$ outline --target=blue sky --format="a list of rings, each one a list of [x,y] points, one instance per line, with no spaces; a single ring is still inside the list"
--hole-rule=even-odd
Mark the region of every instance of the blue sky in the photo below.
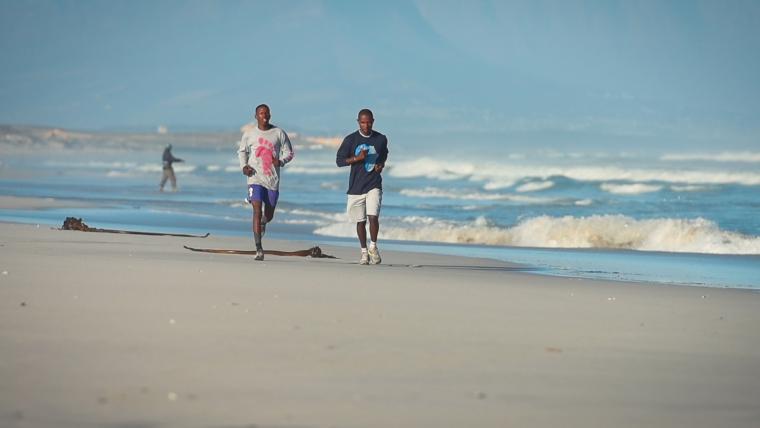
[[[364,106],[375,110],[378,129],[390,135],[433,143],[439,141],[454,145],[475,140],[497,144],[661,146],[678,147],[760,148],[760,2],[754,1],[452,1],[244,1],[39,1],[0,0],[0,43],[3,59],[0,71],[0,123],[45,125],[81,129],[153,129],[162,123],[172,129],[234,130],[251,118],[253,106],[264,101],[272,106],[274,122],[295,130],[339,135],[354,128],[355,113]]]

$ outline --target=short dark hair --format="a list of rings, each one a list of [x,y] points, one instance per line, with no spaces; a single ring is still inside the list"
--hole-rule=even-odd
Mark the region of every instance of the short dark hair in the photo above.
[[[364,108],[365,109],[360,110],[357,116],[357,119],[364,115],[368,115],[370,118],[374,119],[374,117],[372,112],[370,109]]]
[[[260,104],[255,108],[254,112],[256,113],[260,108],[264,108],[264,107],[271,111],[271,110],[267,104]]]

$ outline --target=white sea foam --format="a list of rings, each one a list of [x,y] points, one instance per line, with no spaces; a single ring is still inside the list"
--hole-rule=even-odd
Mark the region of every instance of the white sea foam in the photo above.
[[[637,220],[623,215],[604,215],[578,218],[569,216],[563,217],[542,216],[528,219],[509,229],[514,245],[531,246],[585,248],[607,248],[675,252],[687,252],[733,254],[760,254],[760,237],[743,235],[733,232],[721,230],[715,223],[701,218],[693,219],[680,219],[666,218],[643,220]]]
[[[323,223],[324,221],[331,222],[346,222],[347,220],[346,214],[343,212],[339,213],[335,213],[316,211],[302,209],[298,208],[294,209],[289,209],[283,208],[279,210],[284,213],[298,216],[315,218],[321,220]]]
[[[420,189],[402,189],[399,193],[404,196],[426,198],[442,198],[456,200],[471,200],[494,201],[509,201],[530,204],[544,204],[561,202],[557,199],[520,195],[497,193],[463,192],[458,192],[432,187],[427,187]]]
[[[159,165],[143,165],[134,168],[126,169],[121,169],[111,170],[106,173],[106,177],[117,178],[126,178],[139,176],[146,172],[160,174],[163,168]],[[176,166],[174,168],[175,172],[184,174],[193,172],[197,168],[194,166],[184,166],[180,167]]]
[[[326,225],[322,225],[314,230],[313,234],[319,235],[351,238],[356,236],[356,225],[345,221],[338,223],[331,223]],[[392,239],[398,239],[385,234],[386,225],[383,225],[383,236]],[[409,240],[408,238],[403,240]]]
[[[706,153],[701,153],[685,154],[681,153],[673,154],[665,154],[659,159],[667,161],[701,161],[726,162],[760,163],[760,152],[750,152],[736,152]]]
[[[319,175],[326,175],[347,174],[347,169],[341,169],[331,165],[325,166],[325,164],[317,165],[304,165],[294,164],[285,166],[287,174]]]
[[[503,180],[493,180],[489,181],[483,186],[484,190],[499,190],[507,188],[514,186],[516,181],[511,179],[507,179]]]
[[[390,174],[395,177],[402,178],[427,177],[442,180],[450,180],[466,178],[478,172],[478,170],[473,164],[465,162],[446,162],[423,157],[410,161],[394,162]]]
[[[286,219],[282,220],[278,220],[278,223],[288,224],[293,225],[319,225],[319,223],[314,221],[315,220],[301,219]]]
[[[334,137],[319,137],[307,136],[303,138],[307,142],[317,145],[321,147],[333,147],[337,148],[343,142],[343,137],[338,136]]]
[[[164,169],[161,164],[144,164],[136,167],[135,170],[141,172],[160,172]],[[176,173],[190,173],[196,170],[197,166],[182,163],[173,165],[173,168]]]
[[[543,149],[536,152],[539,157],[544,158],[557,159],[564,160],[569,159],[574,161],[591,159],[604,160],[613,159],[613,160],[637,157],[633,154],[628,152],[573,152],[559,151],[552,149]]]
[[[503,228],[492,224],[482,217],[470,223],[462,224],[423,217],[409,217],[402,219],[385,219],[382,234],[384,238],[409,241],[419,241],[536,247],[625,249],[649,251],[708,253],[717,254],[760,254],[760,237],[744,235],[720,229],[715,223],[701,218],[691,219],[664,218],[644,220],[637,220],[623,215],[598,215],[587,217],[560,217],[542,216],[525,219],[513,227]],[[315,230],[315,234],[346,237],[352,237],[355,232],[353,225],[344,222],[328,224]]]
[[[644,184],[642,183],[626,184],[603,183],[599,187],[605,191],[613,194],[624,195],[632,195],[656,192],[661,190],[662,186],[658,185]]]
[[[330,182],[321,182],[320,184],[320,188],[324,189],[333,190],[337,190],[343,188],[341,187],[346,185],[342,182],[338,182],[332,181]]]
[[[292,148],[296,153],[300,153],[304,151],[314,151],[323,150],[324,148],[323,146],[309,145],[296,144],[292,144]]]
[[[711,188],[710,186],[692,185],[673,185],[669,187],[672,191],[679,192],[697,192],[701,191],[710,190]]]
[[[197,166],[190,164],[183,163],[181,164],[174,164],[173,169],[178,173],[190,173],[194,172],[197,168]],[[163,170],[162,166],[160,169]]]
[[[88,161],[86,162],[70,161],[49,160],[42,163],[46,166],[82,169],[133,169],[139,166],[138,164],[133,162],[127,162],[115,161],[111,162],[99,161]]]
[[[421,158],[413,161],[394,162],[389,175],[399,178],[423,177],[441,180],[466,179],[478,182],[484,182],[484,189],[491,190],[508,187],[513,183],[526,178],[538,178],[544,180],[557,176],[561,176],[580,181],[602,182],[615,181],[644,182],[642,183],[659,182],[678,184],[729,184],[760,185],[760,172],[756,171],[716,169],[685,170],[657,164],[647,168],[598,165],[580,165],[573,163],[558,165],[539,164],[535,165],[525,162],[480,164],[476,167],[474,163],[444,161],[427,158]]]
[[[456,243],[471,243],[497,245],[508,245],[508,232],[504,229],[499,229],[498,227],[490,226],[485,218],[481,217],[469,224],[459,225],[452,222],[443,221],[428,217],[411,216],[393,221],[388,219],[384,222],[382,234],[384,238],[409,241],[422,241]],[[341,224],[335,223],[317,229],[313,233],[323,235],[349,237],[355,235],[355,227],[350,224]]]
[[[207,164],[206,169],[208,172],[216,172],[221,170],[222,168],[221,166],[217,165],[208,165]]]
[[[531,192],[543,190],[553,187],[555,183],[552,181],[549,180],[545,181],[529,182],[517,187],[515,190],[518,192]]]
[[[74,162],[52,160],[50,161],[45,161],[43,165],[54,167],[72,169],[79,169],[108,170],[107,175],[112,176],[120,174],[127,176],[135,173],[152,172],[161,172],[163,167],[161,163],[143,163],[115,161],[111,162],[101,161]],[[175,163],[172,168],[179,173],[191,173],[197,169],[197,166],[187,163]]]

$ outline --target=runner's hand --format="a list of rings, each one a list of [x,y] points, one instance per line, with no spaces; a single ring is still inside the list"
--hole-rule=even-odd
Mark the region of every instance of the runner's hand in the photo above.
[[[355,160],[358,162],[359,161],[363,161],[365,160],[368,153],[368,150],[366,149],[362,149],[359,154],[355,156]]]
[[[374,167],[374,171],[378,173],[381,173],[384,167],[384,165],[380,164],[376,164]]]
[[[243,174],[249,177],[251,177],[254,173],[254,169],[249,165],[245,165],[242,170]]]

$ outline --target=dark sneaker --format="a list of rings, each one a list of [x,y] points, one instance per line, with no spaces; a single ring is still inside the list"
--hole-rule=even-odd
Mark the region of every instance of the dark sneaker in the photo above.
[[[264,253],[263,249],[258,249],[254,258],[254,260],[259,261],[263,261],[264,259]]]

